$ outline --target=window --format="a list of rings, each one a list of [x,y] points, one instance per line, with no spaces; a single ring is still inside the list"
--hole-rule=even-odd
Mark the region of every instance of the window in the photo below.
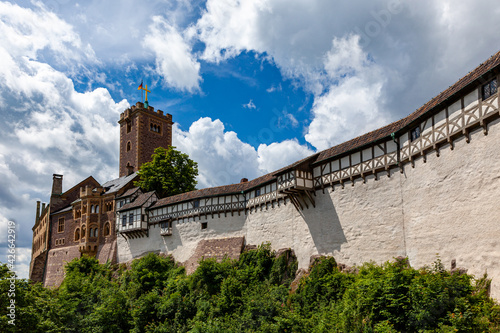
[[[132,225],[133,224],[133,220],[134,216],[133,213],[130,213],[129,216],[129,225]]]
[[[193,207],[196,208],[198,208],[200,205],[200,200],[195,200],[193,203]]]
[[[497,93],[497,81],[498,80],[494,79],[482,86],[482,96],[483,100],[484,100]]]
[[[104,229],[104,236],[109,236],[110,234],[110,224],[108,223],[106,223]]]
[[[260,189],[256,189],[255,192],[255,197],[262,195],[261,194],[261,190]]]
[[[98,237],[98,228],[95,228],[94,231],[94,237]]]
[[[83,226],[82,227],[81,237],[84,238],[86,235],[86,228],[87,227]]]
[[[95,213],[97,213],[98,215],[99,211],[99,205],[96,205],[95,208]]]
[[[58,223],[58,233],[60,233],[64,232],[64,225],[65,219],[63,218],[59,218]]]
[[[94,237],[94,231],[91,227],[89,230],[89,238],[92,237]]]
[[[150,131],[161,134],[161,125],[152,123],[150,123]]]
[[[411,142],[415,141],[416,139],[420,137],[421,133],[420,128],[418,125],[417,127],[413,129],[410,131],[411,137]]]
[[[131,121],[128,121],[126,125],[127,127],[127,133],[130,133],[131,131],[131,124],[132,126]]]
[[[122,217],[122,226],[125,227],[126,225],[126,221],[127,217],[126,214],[123,214]]]
[[[201,226],[202,231],[203,229],[207,229],[207,222],[203,222],[202,221]]]
[[[95,213],[95,209],[94,205],[91,205],[90,213],[91,211],[91,213]]]
[[[80,230],[78,227],[75,231],[75,233],[74,240],[77,241],[80,239]]]
[[[129,142],[131,141],[127,142],[126,152],[127,150],[127,152],[131,150],[131,142]]]

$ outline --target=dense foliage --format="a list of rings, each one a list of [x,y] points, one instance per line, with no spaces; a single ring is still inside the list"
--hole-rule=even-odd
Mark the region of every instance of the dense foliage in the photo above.
[[[369,263],[357,268],[341,271],[333,258],[321,257],[314,264],[309,273],[294,281],[297,263],[291,250],[277,255],[266,244],[256,249],[244,252],[238,261],[227,259],[219,263],[211,259],[202,261],[196,271],[189,276],[171,258],[150,254],[132,263],[131,267],[100,265],[95,258],[84,257],[67,264],[65,281],[58,289],[52,290],[17,279],[16,284],[16,326],[9,325],[6,309],[9,301],[7,295],[10,273],[5,265],[0,266],[0,327],[2,332],[228,332],[494,332],[500,331],[500,308],[486,295],[487,281],[485,277],[475,281],[470,275],[446,272],[438,260],[432,267],[418,270],[410,268],[405,258],[379,265]]]
[[[180,152],[171,146],[169,148],[157,147],[152,156],[152,161],[142,164],[138,172],[141,179],[133,184],[146,191],[156,191],[160,197],[166,197],[194,190],[197,183],[196,178],[198,174],[198,167],[197,163],[190,159],[188,155]]]

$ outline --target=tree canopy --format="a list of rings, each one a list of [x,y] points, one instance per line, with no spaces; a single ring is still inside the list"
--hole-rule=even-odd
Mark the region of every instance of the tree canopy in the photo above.
[[[166,197],[194,190],[197,183],[196,178],[198,174],[198,164],[189,158],[189,156],[177,150],[172,146],[168,148],[160,147],[156,148],[152,157],[152,161],[144,163],[137,172],[141,179],[133,184],[146,191],[150,191],[155,190],[160,197]]]
[[[341,268],[332,257],[318,257],[306,273],[297,278],[295,274],[298,264],[292,250],[277,253],[266,243],[257,249],[244,251],[238,260],[225,259],[219,262],[212,258],[201,261],[193,274],[186,276],[185,269],[169,257],[152,253],[133,261],[130,267],[123,265],[99,264],[98,259],[84,256],[67,263],[65,278],[60,288],[48,289],[21,279],[15,279],[15,326],[9,324],[10,287],[12,283],[8,279],[12,274],[5,265],[0,264],[0,332],[71,332],[94,333],[123,332],[146,333],[173,332],[411,332],[500,332],[500,306],[488,296],[489,282],[485,276],[476,278],[458,271],[446,271],[439,260],[430,267],[413,269],[405,257],[379,265],[368,263],[357,267]]]

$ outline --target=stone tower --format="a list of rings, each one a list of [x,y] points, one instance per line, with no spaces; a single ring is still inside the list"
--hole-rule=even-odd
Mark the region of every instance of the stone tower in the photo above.
[[[120,116],[119,125],[120,123],[120,154],[119,177],[126,176],[138,170],[143,163],[150,161],[155,148],[162,147],[166,148],[172,145],[172,116],[169,114],[165,114],[160,110],[155,111],[152,106],[145,107],[144,103],[138,102],[130,108],[124,111]]]

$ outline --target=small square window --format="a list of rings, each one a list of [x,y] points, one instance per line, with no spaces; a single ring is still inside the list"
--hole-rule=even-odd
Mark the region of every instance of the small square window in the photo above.
[[[497,89],[498,89],[497,85],[497,81],[498,80],[494,79],[482,86],[482,96],[483,100],[484,100],[497,93]]]
[[[198,208],[200,205],[200,200],[195,200],[193,203],[193,207],[196,208]]]
[[[255,192],[255,197],[262,195],[261,194],[261,190],[260,189],[256,189]]]
[[[201,226],[202,231],[203,229],[207,229],[207,222],[203,222],[202,221]]]
[[[412,142],[419,138],[421,134],[421,131],[419,126],[417,126],[417,127],[413,129],[410,131],[411,135],[411,140]]]

